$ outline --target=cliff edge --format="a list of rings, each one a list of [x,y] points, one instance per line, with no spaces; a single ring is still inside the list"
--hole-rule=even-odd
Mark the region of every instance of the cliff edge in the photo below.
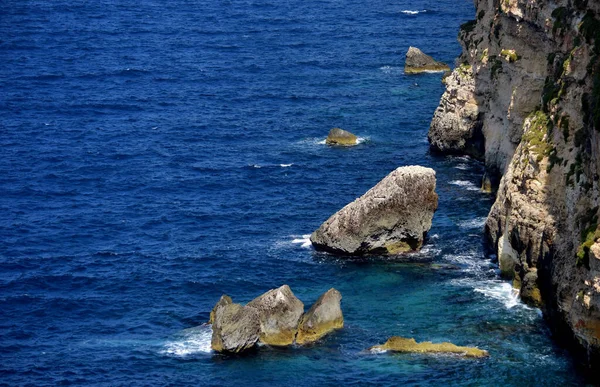
[[[541,307],[557,338],[572,347],[590,368],[600,365],[600,230],[598,226],[600,159],[600,2],[593,0],[476,0],[476,19],[462,25],[459,36],[463,51],[452,74],[445,80],[446,90],[434,115],[428,136],[432,149],[446,153],[468,154],[485,162],[486,174],[501,177],[495,202],[487,219],[485,230],[504,276],[509,277],[525,302]]]

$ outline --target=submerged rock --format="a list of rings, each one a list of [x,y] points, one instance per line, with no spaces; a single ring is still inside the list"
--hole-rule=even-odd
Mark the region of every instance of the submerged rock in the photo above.
[[[439,343],[425,342],[417,343],[414,338],[405,338],[396,336],[392,336],[387,342],[382,345],[376,345],[368,349],[370,350],[389,351],[397,352],[420,353],[449,353],[461,355],[467,357],[474,357],[478,358],[490,356],[488,352],[475,347],[463,347],[447,342]]]
[[[334,145],[351,146],[357,144],[357,136],[349,132],[339,128],[334,128],[330,130],[330,131],[326,140],[326,145]]]
[[[406,55],[405,67],[404,72],[408,74],[426,72],[443,72],[450,71],[449,65],[435,60],[432,57],[424,54],[420,49],[410,46]]]
[[[211,348],[216,351],[223,352],[238,353],[250,349],[255,346],[259,339],[260,329],[259,313],[257,309],[243,306],[239,304],[227,304],[216,308],[214,319],[212,326],[213,332],[211,340]]]
[[[326,292],[315,302],[307,313],[303,315],[298,329],[298,333],[296,339],[296,343],[301,345],[310,343],[318,340],[334,330],[343,328],[344,322],[340,304],[342,297],[339,291],[332,288]]]
[[[278,346],[284,346],[293,344],[298,327],[299,321],[304,311],[304,305],[293,293],[288,285],[284,285],[279,288],[270,290],[247,304],[247,307],[255,308],[259,312],[260,330],[259,341],[264,344]]]
[[[438,203],[438,197],[435,191],[436,182],[434,169],[417,166],[407,166],[396,169],[363,195],[334,214],[311,235],[310,240],[316,249],[347,255],[382,254],[398,254],[420,249],[424,238],[431,225],[432,219]]]

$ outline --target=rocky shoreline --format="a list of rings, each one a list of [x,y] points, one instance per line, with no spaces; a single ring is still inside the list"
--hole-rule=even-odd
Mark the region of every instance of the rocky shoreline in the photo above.
[[[459,39],[464,49],[452,74],[445,80],[446,89],[431,124],[429,138],[432,149],[445,153],[466,154],[485,161],[487,185],[497,185],[498,193],[485,225],[485,232],[504,276],[511,279],[524,302],[541,307],[558,340],[572,348],[590,370],[600,364],[600,254],[598,225],[600,158],[600,3],[589,0],[566,0],[529,2],[521,0],[493,1],[476,0],[477,19],[461,25]]]
[[[428,136],[433,152],[468,155],[485,162],[486,172],[482,179],[482,190],[498,193],[485,225],[485,233],[503,276],[510,279],[524,301],[542,309],[558,339],[572,347],[590,369],[600,363],[600,229],[598,225],[600,157],[600,5],[585,0],[529,3],[521,0],[493,1],[476,0],[477,19],[462,25],[459,39],[464,49],[453,72],[444,79],[446,90],[433,117]],[[414,166],[398,168],[365,194],[330,217],[310,238],[315,249],[342,255],[399,254],[419,250],[437,207],[434,170]],[[277,310],[277,306],[261,307],[269,292],[245,306],[233,304],[230,299],[222,298],[213,311],[213,350],[230,352],[245,350],[259,343],[279,346],[314,342],[325,334],[317,329],[314,315],[327,295],[323,295],[308,313],[303,314],[303,304],[298,300],[297,313],[287,314],[281,327],[278,321],[274,332],[269,333],[274,321],[264,315],[265,310]],[[407,55],[406,73],[444,70],[444,66],[411,46]],[[251,338],[226,345],[228,324],[233,321],[250,321],[242,330]],[[328,141],[329,145],[353,145],[356,137],[344,131],[335,128],[330,135],[342,138]],[[409,342],[418,352],[444,348],[460,352],[451,345]],[[324,325],[326,333],[343,326],[343,318],[339,319],[333,313]],[[269,291],[282,293],[287,300],[295,299],[289,287]]]

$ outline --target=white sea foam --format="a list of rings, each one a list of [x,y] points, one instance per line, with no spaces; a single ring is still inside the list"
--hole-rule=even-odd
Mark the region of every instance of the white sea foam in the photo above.
[[[448,183],[454,185],[458,186],[463,187],[467,190],[472,191],[479,191],[480,189],[473,183],[469,181],[459,180],[453,180],[455,181],[451,181]]]
[[[397,73],[401,73],[404,71],[403,68],[399,67],[391,66],[386,65],[379,68],[382,72],[386,74]]]
[[[473,291],[483,294],[488,297],[502,302],[507,309],[511,309],[518,305],[523,305],[519,300],[518,296],[518,292],[513,288],[511,284],[503,281],[485,281],[478,285]]]
[[[414,257],[420,257],[425,258],[434,257],[438,256],[441,252],[442,250],[434,245],[432,244],[426,244],[418,251],[414,253],[412,253]]]
[[[415,15],[421,13],[427,12],[427,10],[420,10],[422,11],[414,10],[402,10],[401,13],[409,15]]]
[[[513,289],[511,284],[505,281],[497,279],[493,280],[479,280],[471,278],[458,278],[450,281],[451,284],[462,287],[472,288],[474,292],[481,294],[490,299],[498,302],[503,305],[506,309],[512,309],[516,307],[524,309],[532,309],[520,301],[517,290]]]
[[[292,240],[292,243],[295,244],[300,244],[302,248],[310,248],[312,244],[310,240],[310,234],[306,234],[301,237],[302,238],[297,237]]]
[[[459,227],[467,229],[471,229],[482,228],[485,224],[487,218],[485,217],[480,217],[472,219],[469,220],[461,221],[457,223]]]
[[[292,163],[288,164],[280,164],[280,167],[284,168],[289,167],[290,167],[294,164]]]
[[[363,137],[357,136],[357,144],[359,144],[370,141],[370,137]],[[326,145],[326,137],[325,139],[319,140],[318,139],[316,143],[320,145]]]
[[[198,354],[206,354],[211,352],[211,345],[212,329],[210,325],[203,325],[182,331],[180,335],[175,339],[166,343],[162,351],[161,352],[168,355],[182,357]]]
[[[461,163],[457,165],[454,168],[461,170],[468,170],[469,168],[469,166],[467,164]]]
[[[466,252],[462,254],[447,254],[443,256],[444,260],[448,261],[454,264],[457,264],[461,266],[465,272],[471,273],[475,273],[477,275],[483,274],[488,272],[493,265],[490,260],[484,259],[482,257],[478,257],[477,253],[471,252]]]

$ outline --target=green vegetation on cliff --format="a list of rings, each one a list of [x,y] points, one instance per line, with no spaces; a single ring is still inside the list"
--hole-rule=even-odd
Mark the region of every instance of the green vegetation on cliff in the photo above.
[[[517,55],[515,51],[516,50],[502,49],[500,55],[503,57],[510,63],[516,62],[516,61],[520,59],[520,56]]]
[[[548,138],[552,125],[547,115],[543,111],[539,110],[534,112],[528,117],[530,120],[530,125],[528,130],[523,135],[522,140],[527,146],[529,151],[535,155],[538,163],[542,161],[544,157],[548,156],[554,148],[548,143]]]
[[[600,229],[598,226],[598,217],[597,215],[598,207],[591,209],[581,222],[584,226],[589,225],[583,229],[581,236],[581,243],[578,248],[577,253],[577,266],[579,267],[583,266],[589,270],[590,269],[589,262],[589,253],[591,247],[600,236]]]

